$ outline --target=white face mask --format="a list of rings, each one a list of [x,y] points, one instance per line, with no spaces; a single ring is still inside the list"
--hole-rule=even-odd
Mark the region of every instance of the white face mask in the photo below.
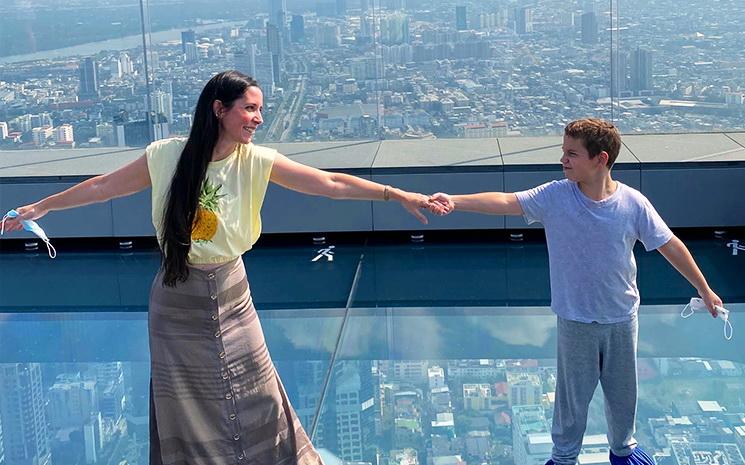
[[[33,220],[20,220],[21,223],[24,229],[34,234],[42,240],[46,244],[50,258],[56,258],[56,251],[49,239],[41,227]],[[2,221],[2,225],[0,228],[0,235],[4,233],[4,225],[6,220],[10,218],[14,218],[18,216],[18,213],[14,208],[3,216]]]
[[[682,310],[681,315],[683,318],[687,318],[694,314],[697,311],[706,311],[708,314],[708,309],[702,299],[694,296],[690,301]],[[715,309],[720,317],[721,316],[724,321],[724,338],[727,340],[731,340],[733,333],[733,328],[731,323],[729,320],[729,310],[721,306],[716,306]]]

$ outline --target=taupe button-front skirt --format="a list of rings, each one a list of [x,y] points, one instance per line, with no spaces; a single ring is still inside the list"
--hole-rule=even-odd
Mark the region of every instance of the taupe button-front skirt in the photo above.
[[[156,276],[151,290],[149,312],[149,336],[151,359],[150,465],[277,465],[281,464],[322,465],[322,461],[313,447],[292,408],[267,350],[260,322],[252,301],[242,259],[238,258],[210,271],[191,268],[189,279],[173,288],[163,287],[161,273]],[[292,426],[288,429],[288,417]]]

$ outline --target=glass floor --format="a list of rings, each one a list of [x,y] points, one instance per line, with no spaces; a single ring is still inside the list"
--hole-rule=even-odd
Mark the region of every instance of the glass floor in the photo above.
[[[354,462],[383,465],[543,464],[550,454],[550,426],[555,385],[555,318],[549,309],[548,258],[543,242],[471,243],[407,244],[260,247],[245,256],[251,287],[272,356],[302,422],[329,465]],[[160,259],[155,251],[115,252],[62,252],[52,261],[43,254],[2,252],[0,271],[0,465],[14,465],[19,455],[50,465],[97,464],[147,464],[149,367],[146,311],[149,288]],[[687,240],[688,245],[711,284],[730,308],[734,337],[725,340],[722,320],[698,313],[685,320],[679,313],[695,292],[658,253],[636,252],[641,296],[639,356],[640,397],[637,421],[637,440],[661,465],[745,465],[745,253],[736,256],[724,240]],[[609,462],[602,394],[593,398],[580,464],[597,464]]]

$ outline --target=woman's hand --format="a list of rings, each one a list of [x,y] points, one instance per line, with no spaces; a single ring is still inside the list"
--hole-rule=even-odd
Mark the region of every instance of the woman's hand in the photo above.
[[[424,224],[428,224],[428,219],[418,210],[423,209],[429,209],[429,200],[427,196],[422,194],[406,192],[407,191],[401,191],[401,196],[400,200],[402,207]]]
[[[42,207],[39,202],[27,205],[14,209],[18,212],[18,216],[13,218],[7,217],[4,224],[4,230],[8,232],[22,230],[23,228],[20,220],[36,220],[42,217],[48,213],[48,210]]]

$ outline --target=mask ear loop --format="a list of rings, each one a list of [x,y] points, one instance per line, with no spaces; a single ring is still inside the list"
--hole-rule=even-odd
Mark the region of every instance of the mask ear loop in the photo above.
[[[56,250],[53,245],[52,245],[50,240],[45,240],[44,242],[47,247],[49,257],[53,259],[55,258],[57,253]]]
[[[7,219],[11,218],[10,214],[8,213],[6,213],[3,217],[2,219],[2,223],[0,227],[0,235],[3,235],[4,233],[4,226]]]
[[[732,339],[733,335],[733,327],[729,319],[728,315],[724,315],[723,317],[724,321],[724,329],[723,327],[724,338],[728,341]]]
[[[694,314],[694,311],[690,303],[690,301],[683,309],[681,312],[681,317],[686,318],[687,318]]]

